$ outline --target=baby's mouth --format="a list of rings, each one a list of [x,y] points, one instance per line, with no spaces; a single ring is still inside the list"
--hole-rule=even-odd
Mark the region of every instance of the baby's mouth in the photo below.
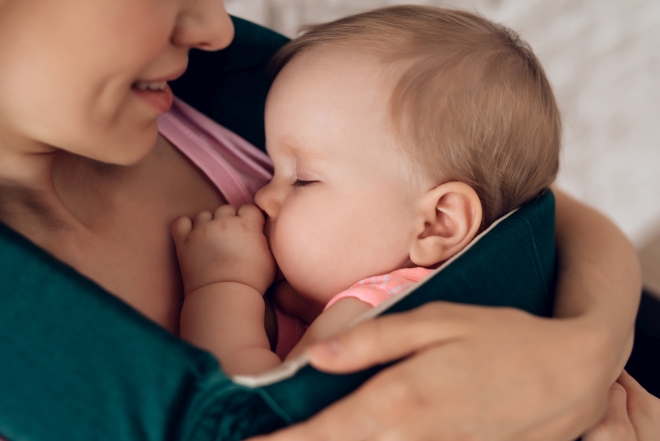
[[[270,218],[266,216],[263,232],[270,247],[271,243],[272,231],[274,227],[274,223],[270,220]]]

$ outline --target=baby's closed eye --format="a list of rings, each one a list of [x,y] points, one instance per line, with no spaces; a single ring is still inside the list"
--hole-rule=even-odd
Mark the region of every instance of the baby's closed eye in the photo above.
[[[293,188],[294,187],[304,187],[311,184],[319,182],[320,181],[308,181],[297,179],[292,183]]]

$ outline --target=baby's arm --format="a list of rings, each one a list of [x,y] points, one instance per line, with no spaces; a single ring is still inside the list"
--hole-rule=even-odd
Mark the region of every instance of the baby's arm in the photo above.
[[[294,358],[302,353],[309,345],[337,334],[347,329],[355,319],[365,312],[372,308],[372,306],[354,297],[346,297],[337,301],[317,317],[307,330],[302,338],[286,357],[287,360]]]
[[[199,213],[192,222],[188,217],[177,218],[172,228],[183,279],[185,296],[180,321],[180,337],[212,352],[221,363],[224,371],[230,374],[250,374],[264,371],[279,364],[280,360],[270,349],[264,326],[264,306],[263,295],[275,277],[275,264],[262,231],[264,219],[260,210],[252,205],[244,205],[237,212],[232,206],[226,205],[217,209],[214,215],[208,212]]]

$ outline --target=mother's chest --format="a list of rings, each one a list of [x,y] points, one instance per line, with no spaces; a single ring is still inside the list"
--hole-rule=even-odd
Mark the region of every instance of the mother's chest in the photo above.
[[[75,267],[148,317],[173,332],[178,332],[178,320],[183,296],[182,285],[170,232],[170,224],[180,215],[193,216],[202,210],[212,210],[225,202],[223,197],[198,169],[167,143],[161,140],[153,154],[137,167],[113,183],[110,196],[93,202],[88,194],[87,208],[80,208],[83,217],[87,217],[91,223],[99,225],[98,234],[94,234],[88,241],[69,251]]]

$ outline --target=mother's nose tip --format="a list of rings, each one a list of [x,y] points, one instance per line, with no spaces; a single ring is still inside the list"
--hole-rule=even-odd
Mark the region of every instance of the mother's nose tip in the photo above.
[[[211,50],[219,50],[225,48],[230,45],[234,38],[235,34],[235,28],[231,18],[227,13],[223,6],[222,10],[218,12],[215,19],[209,18],[210,22],[208,25],[209,29],[208,33],[212,36],[209,39],[208,47],[200,47],[200,49]]]
[[[233,40],[235,33],[233,21],[224,8],[223,2],[216,0],[200,0],[191,2],[191,6],[183,11],[179,19],[172,39],[173,43],[180,46],[193,47],[203,50],[210,51],[220,50],[228,46]]]

